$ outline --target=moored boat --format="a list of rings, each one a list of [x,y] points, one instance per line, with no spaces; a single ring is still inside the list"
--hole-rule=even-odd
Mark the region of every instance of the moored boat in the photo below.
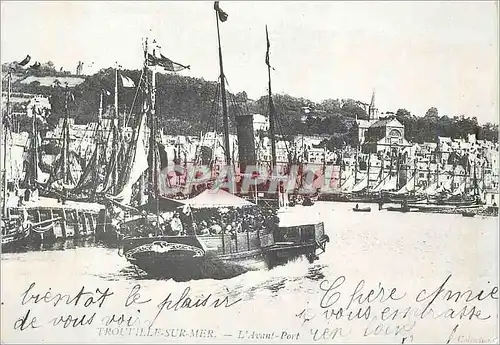
[[[404,206],[396,207],[392,207],[390,206],[386,208],[387,211],[398,212],[406,213],[409,212],[418,212],[419,210],[419,209],[415,207]]]
[[[369,207],[362,207],[360,208],[357,204],[356,207],[352,209],[355,212],[371,212],[371,208]]]
[[[11,250],[16,249],[26,244],[29,237],[31,228],[30,224],[24,221],[19,217],[8,219],[2,219],[2,223],[1,228],[2,229],[1,244],[2,252],[10,251]]]
[[[103,223],[104,206],[96,203],[88,203],[69,201],[61,202],[56,199],[40,197],[38,200],[32,200],[18,207],[12,207],[8,209],[8,217],[13,219],[24,218],[29,222],[30,236],[30,240],[39,241],[50,241],[59,239],[74,238],[79,238],[89,236],[98,235],[106,229]]]
[[[408,212],[411,210],[407,207],[394,207],[390,206],[386,208],[387,211],[404,212],[402,213]]]
[[[461,213],[463,217],[474,217],[475,215],[475,213],[471,211],[462,211]]]

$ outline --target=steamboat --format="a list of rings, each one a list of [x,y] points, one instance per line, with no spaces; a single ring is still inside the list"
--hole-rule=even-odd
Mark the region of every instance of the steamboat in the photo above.
[[[229,193],[221,190],[205,192],[192,199],[182,201],[168,200],[170,204],[182,204],[163,213],[161,217],[168,220],[159,226],[153,217],[140,217],[123,224],[122,227],[130,227],[123,232],[130,233],[130,228],[141,228],[142,235],[149,232],[150,236],[137,236],[127,237],[122,240],[122,253],[127,260],[152,276],[181,280],[209,278],[214,279],[227,279],[250,270],[269,269],[304,255],[311,263],[318,259],[318,255],[325,251],[329,239],[324,230],[324,223],[318,220],[307,222],[298,219],[288,212],[277,213],[278,222],[266,222],[252,226],[244,225],[212,231],[217,225],[207,229],[205,219],[216,218],[221,219],[220,215],[216,217],[207,216],[225,208],[237,213],[242,218],[249,214],[264,212],[263,217],[273,218],[272,212]],[[182,225],[176,230],[169,222],[175,223],[178,218]],[[203,199],[210,199],[208,203],[199,203]],[[219,221],[214,223],[225,224]]]
[[[159,47],[154,47],[151,55],[146,41],[144,54],[146,58],[143,75],[150,79],[148,97],[149,105],[145,107],[149,120],[150,131],[149,146],[149,199],[148,203],[130,212],[132,217],[120,224],[121,248],[120,253],[131,263],[150,275],[181,280],[209,278],[223,279],[243,273],[249,270],[271,268],[304,255],[311,262],[319,259],[318,255],[325,251],[329,239],[324,230],[324,223],[318,220],[304,221],[290,221],[291,212],[276,212],[276,208],[259,205],[220,188],[207,189],[193,198],[182,200],[175,200],[160,195],[159,179],[161,162],[158,148],[159,144],[155,114],[155,76],[158,66],[165,67],[160,61],[165,58],[159,53]],[[226,166],[232,167],[229,140],[229,121],[226,102],[225,85],[219,27],[219,23],[227,17],[215,1],[218,40],[219,44],[220,84],[223,120]],[[244,169],[255,162],[255,148],[250,145],[242,145],[244,152],[240,152],[240,172],[244,175],[249,173]],[[269,40],[266,26],[267,51],[266,62],[268,67],[270,84]],[[223,223],[221,213],[233,214]],[[135,159],[145,156],[143,152],[135,151]],[[274,146],[271,172],[275,164]],[[234,176],[228,175],[227,180],[231,181]],[[208,218],[214,224],[205,224]]]

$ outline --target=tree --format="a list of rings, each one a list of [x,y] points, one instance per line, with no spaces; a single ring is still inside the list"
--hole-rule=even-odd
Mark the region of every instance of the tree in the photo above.
[[[438,110],[436,107],[432,107],[428,109],[424,117],[432,119],[437,119],[439,117]]]
[[[324,111],[328,113],[332,113],[339,112],[341,109],[341,104],[339,100],[337,99],[325,99],[327,100],[323,100],[319,105],[319,108]]]
[[[396,115],[397,118],[407,118],[411,117],[411,112],[405,109],[401,109],[401,108],[397,110]]]
[[[246,92],[244,91],[240,92],[238,92],[235,96],[236,101],[239,102],[244,103],[248,101],[248,96]]]
[[[356,101],[351,99],[347,99],[342,101],[341,113],[346,116],[353,118],[364,119],[368,119],[368,115],[365,110],[358,105]]]
[[[332,151],[332,152],[343,148],[345,144],[343,136],[335,135],[330,138],[331,139],[326,139],[322,141],[319,145],[321,147],[326,147],[328,151]]]

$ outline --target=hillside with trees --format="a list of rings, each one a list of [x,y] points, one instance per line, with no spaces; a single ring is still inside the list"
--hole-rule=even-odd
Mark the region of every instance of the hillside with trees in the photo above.
[[[157,74],[157,113],[162,127],[170,134],[199,135],[201,131],[222,130],[222,116],[218,100],[219,95],[217,82],[174,74]],[[367,113],[357,100],[349,99],[329,99],[316,103],[307,99],[282,94],[273,96],[277,115],[276,133],[286,138],[297,134],[312,135],[328,135],[332,137],[327,140],[329,148],[355,144],[357,140],[357,128],[355,119],[367,119]],[[392,116],[405,125],[405,137],[412,142],[435,142],[438,136],[448,136],[454,138],[466,138],[468,133],[476,133],[479,139],[498,140],[498,125],[488,123],[480,126],[476,118],[468,118],[463,115],[451,117],[439,115],[438,109],[432,107],[422,116],[417,116],[404,109],[398,109]],[[85,81],[71,89],[75,101],[70,103],[70,113],[77,124],[85,124],[96,119],[99,107],[100,93],[104,95],[104,109],[111,107],[114,102],[115,69],[108,67],[91,76],[85,76]],[[53,111],[48,121],[53,125],[64,115],[65,93],[64,85],[43,86],[35,81],[30,84],[21,83],[24,71],[15,71],[16,78],[12,86],[13,91],[48,95]],[[268,114],[268,99],[267,95],[255,100],[250,100],[244,91],[236,94],[228,93],[228,108],[230,119],[230,131],[235,134],[234,115],[240,113],[251,113]],[[119,101],[120,113],[135,114],[141,112],[143,92],[137,92],[136,88],[123,88],[120,81]],[[41,65],[39,69],[29,73],[36,76],[72,76],[68,71],[57,71],[52,63],[48,62]],[[124,70],[120,73],[131,78],[137,84],[141,76],[141,70]],[[6,66],[2,65],[4,74]]]

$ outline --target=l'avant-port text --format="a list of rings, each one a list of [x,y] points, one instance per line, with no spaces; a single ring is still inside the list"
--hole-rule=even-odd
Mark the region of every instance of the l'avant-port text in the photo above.
[[[300,333],[295,331],[287,330],[276,331],[268,332],[263,332],[252,330],[239,330],[237,335],[237,339],[260,340],[273,340],[292,341],[296,341],[300,339]]]

